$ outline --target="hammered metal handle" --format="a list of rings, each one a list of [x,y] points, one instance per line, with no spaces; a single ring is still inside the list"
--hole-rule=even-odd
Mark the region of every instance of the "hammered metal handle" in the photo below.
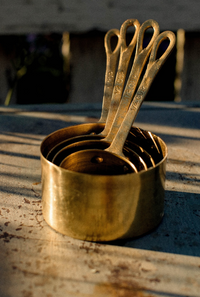
[[[133,100],[125,117],[113,141],[108,149],[106,150],[124,157],[122,150],[127,137],[133,123],[137,115],[142,103],[144,100],[155,77],[159,70],[166,60],[173,48],[175,44],[176,39],[174,33],[170,31],[165,31],[159,35],[154,43],[145,74]],[[160,58],[156,59],[157,54],[160,44],[167,39],[169,40],[169,44],[167,48]]]
[[[112,141],[116,134],[122,122],[131,102],[138,84],[142,71],[149,56],[153,45],[159,33],[159,24],[155,21],[150,19],[144,22],[141,26],[138,35],[137,39],[136,52],[134,60],[130,74],[121,100],[113,123],[111,128],[106,138],[106,141]],[[150,41],[145,48],[143,44],[144,40],[144,36],[146,32],[149,28],[153,28],[153,34]]]
[[[106,136],[107,135],[109,131],[115,116],[118,107],[121,99],[125,81],[128,68],[131,57],[135,47],[137,41],[137,37],[140,26],[139,20],[135,19],[127,19],[122,25],[120,29],[120,56],[119,63],[114,86],[112,96],[105,127],[101,134],[102,136]],[[127,30],[130,26],[135,27],[135,31],[131,41],[127,47],[126,39],[127,31]]]
[[[120,51],[120,33],[118,29],[110,29],[106,34],[104,39],[104,43],[106,55],[106,71],[105,75],[104,92],[103,99],[101,116],[99,120],[100,123],[106,122],[107,117],[110,106],[110,103],[112,95],[115,77],[117,65],[118,60]],[[117,44],[114,50],[112,50],[111,45],[111,40],[113,36],[117,36],[118,40]]]

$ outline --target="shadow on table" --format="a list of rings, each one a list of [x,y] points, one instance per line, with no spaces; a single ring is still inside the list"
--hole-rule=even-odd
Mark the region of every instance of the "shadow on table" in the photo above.
[[[119,240],[114,242],[110,242],[109,244],[129,247],[155,251],[171,253],[194,256],[200,256],[200,194],[182,192],[170,191],[166,191],[165,206],[165,214],[163,219],[160,225],[156,229],[149,233],[145,235],[140,237],[127,240]]]
[[[144,103],[141,108],[137,116],[136,120],[138,124],[151,124],[166,127],[182,128],[191,129],[200,129],[199,114],[200,116],[200,104],[190,106],[189,104],[185,105],[173,104],[171,105],[167,103],[156,103],[149,105]]]

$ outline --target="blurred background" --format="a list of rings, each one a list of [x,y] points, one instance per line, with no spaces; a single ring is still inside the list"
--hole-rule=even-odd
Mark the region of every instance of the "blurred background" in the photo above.
[[[168,1],[161,0],[143,1],[130,0],[122,1],[105,0],[101,1],[79,0],[70,1],[66,0],[14,0],[1,1],[0,18],[0,105],[24,104],[69,103],[98,103],[102,102],[106,61],[104,45],[104,37],[107,31],[112,28],[120,29],[121,24],[128,18],[137,18],[141,24],[146,20],[152,18],[159,23],[161,31],[171,30],[177,35],[177,42],[176,47],[156,78],[146,100],[151,101],[200,101],[199,73],[200,60],[199,56],[200,44],[200,2],[194,0],[188,1],[184,0]],[[127,40],[133,36],[128,32]]]

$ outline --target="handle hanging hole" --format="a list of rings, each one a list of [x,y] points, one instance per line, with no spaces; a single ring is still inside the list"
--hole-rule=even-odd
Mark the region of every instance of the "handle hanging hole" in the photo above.
[[[143,48],[146,48],[151,40],[153,36],[154,32],[153,28],[152,27],[148,27],[150,28],[147,28],[144,34],[143,43]]]
[[[118,43],[118,41],[119,41],[117,36],[115,35],[114,34],[111,38],[110,43],[112,52],[113,50],[113,53],[116,48]]]
[[[156,59],[158,59],[162,57],[162,56],[166,51],[170,43],[170,40],[167,38],[161,42],[158,48],[156,55]]]

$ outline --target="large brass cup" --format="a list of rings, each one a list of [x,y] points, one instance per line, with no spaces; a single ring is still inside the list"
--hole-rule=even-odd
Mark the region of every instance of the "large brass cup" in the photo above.
[[[42,188],[42,195],[43,215],[46,221],[52,228],[61,233],[78,239],[90,241],[109,241],[119,239],[135,237],[145,234],[156,227],[160,222],[164,213],[164,188],[166,167],[167,149],[166,144],[160,138],[153,134],[162,153],[162,158],[156,163],[155,167],[151,167],[138,173],[133,173],[121,175],[103,176],[79,173],[73,172],[60,167],[47,160],[48,151],[55,145],[68,137],[72,137],[93,132],[99,133],[103,129],[104,124],[84,124],[66,128],[56,131],[45,138],[41,145]],[[137,128],[132,127],[131,131]]]

